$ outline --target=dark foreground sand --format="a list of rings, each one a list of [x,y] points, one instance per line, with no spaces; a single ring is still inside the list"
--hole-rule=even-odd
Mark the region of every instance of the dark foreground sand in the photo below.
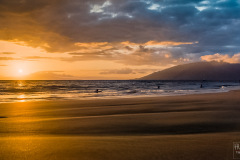
[[[68,160],[72,159],[87,160],[176,160],[178,159],[183,160],[228,160],[233,159],[233,142],[240,142],[240,91],[233,91],[226,93],[164,97],[124,99],[100,100],[72,101],[25,102],[19,103],[0,104],[0,160],[28,159],[36,159],[41,160],[54,159],[59,160],[64,159]]]

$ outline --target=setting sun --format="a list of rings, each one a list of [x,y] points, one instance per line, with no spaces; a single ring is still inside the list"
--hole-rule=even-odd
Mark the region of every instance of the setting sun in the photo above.
[[[23,71],[24,70],[20,69],[19,68],[18,73],[23,73]]]

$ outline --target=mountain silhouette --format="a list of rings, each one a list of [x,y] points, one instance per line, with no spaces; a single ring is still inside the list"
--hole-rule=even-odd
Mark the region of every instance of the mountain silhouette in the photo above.
[[[240,80],[240,63],[233,64],[222,62],[218,62],[212,61],[214,62],[199,62],[180,65],[169,68],[161,71],[155,72],[149,75],[143,77],[138,80]]]

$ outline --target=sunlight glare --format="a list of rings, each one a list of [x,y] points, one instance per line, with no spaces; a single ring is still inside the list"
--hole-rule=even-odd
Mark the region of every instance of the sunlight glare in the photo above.
[[[26,98],[24,94],[22,94],[17,97],[17,98],[19,101],[20,102],[25,102],[26,101],[25,98]]]
[[[20,73],[23,73],[23,71],[24,70],[20,69],[19,68],[18,73],[22,74]]]

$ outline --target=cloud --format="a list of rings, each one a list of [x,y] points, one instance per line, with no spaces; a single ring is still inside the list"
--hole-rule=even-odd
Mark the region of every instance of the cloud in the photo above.
[[[127,41],[123,42],[120,43],[127,46],[138,46],[140,45],[145,46],[156,47],[160,46],[158,47],[167,46],[175,46],[186,45],[195,44],[199,42],[183,42],[167,41],[150,41],[143,43],[135,43]]]
[[[181,45],[194,44],[195,43],[194,42],[180,42],[167,41],[159,42],[153,41],[149,41],[147,42],[143,45],[157,46],[177,46]],[[195,42],[196,43],[197,43],[199,42]]]
[[[17,78],[19,79],[34,80],[76,80],[81,78],[70,75],[62,73],[61,72],[63,71],[39,71],[41,72],[36,72],[26,76],[20,77]]]
[[[7,57],[0,57],[0,61],[5,61],[8,60],[6,61],[13,60],[19,60],[19,58]]]
[[[0,61],[5,61],[18,60],[22,60],[22,61],[26,60],[30,61],[34,61],[42,59],[58,59],[53,57],[48,57],[34,56],[27,56],[25,57],[21,57],[17,58],[13,57],[0,57]]]
[[[102,74],[123,74],[121,75],[128,74],[132,74],[130,75],[135,74],[142,74],[151,73],[158,70],[159,69],[137,69],[127,68],[123,68],[121,69],[114,69],[106,70],[99,73]]]
[[[21,60],[28,60],[32,61],[33,59],[33,61],[37,60],[46,59],[54,59],[54,57],[49,57],[35,56],[28,56],[26,57],[22,57]]]
[[[11,52],[0,52],[0,54],[4,54],[9,55],[15,54],[17,53]]]
[[[124,69],[113,70],[109,70],[101,72],[99,73],[101,74],[135,74],[135,73],[132,69],[128,68],[124,68]]]
[[[6,65],[0,65],[1,67],[8,66]]]
[[[122,63],[126,62],[129,57],[132,61],[128,63],[140,65],[140,63],[155,65],[170,63],[174,61],[185,62],[188,58],[191,62],[189,55],[196,55],[199,59],[202,55],[220,53],[224,53],[229,55],[239,53],[240,49],[239,27],[240,23],[240,3],[236,0],[217,1],[209,0],[164,0],[166,1],[152,0],[145,1],[141,0],[88,0],[70,0],[66,1],[62,0],[43,0],[39,1],[33,0],[2,0],[0,4],[0,39],[13,42],[21,41],[30,46],[35,47],[40,47],[49,52],[60,53],[68,53],[73,56],[60,59],[62,60],[73,61],[90,60],[95,58],[105,60],[117,60]],[[146,50],[139,51],[138,48],[141,44]],[[171,57],[165,57],[166,54],[171,55]],[[133,61],[135,55],[137,62]],[[124,44],[121,42],[130,42]],[[158,50],[152,47],[159,48]]]
[[[154,41],[150,41],[143,43],[136,43],[128,41],[113,43],[102,42],[86,43],[77,44],[85,47],[77,52],[72,52],[68,53],[72,57],[61,57],[60,60],[65,61],[71,62],[91,60],[110,60],[115,62],[124,64],[129,65],[155,65],[178,64],[182,62],[186,62],[192,60],[193,56],[185,55],[182,49],[182,47],[190,45],[196,45],[198,42],[182,42],[166,41],[160,42]]]
[[[98,4],[92,5],[91,6],[90,13],[100,13],[104,12],[104,9],[109,6],[111,6],[111,2],[110,1],[106,1],[101,5],[96,5]]]
[[[230,56],[227,54],[221,54],[217,53],[213,55],[209,55],[201,56],[201,59],[204,61],[215,61],[220,62],[235,63],[240,63],[240,53],[236,54],[232,55],[234,56]]]

